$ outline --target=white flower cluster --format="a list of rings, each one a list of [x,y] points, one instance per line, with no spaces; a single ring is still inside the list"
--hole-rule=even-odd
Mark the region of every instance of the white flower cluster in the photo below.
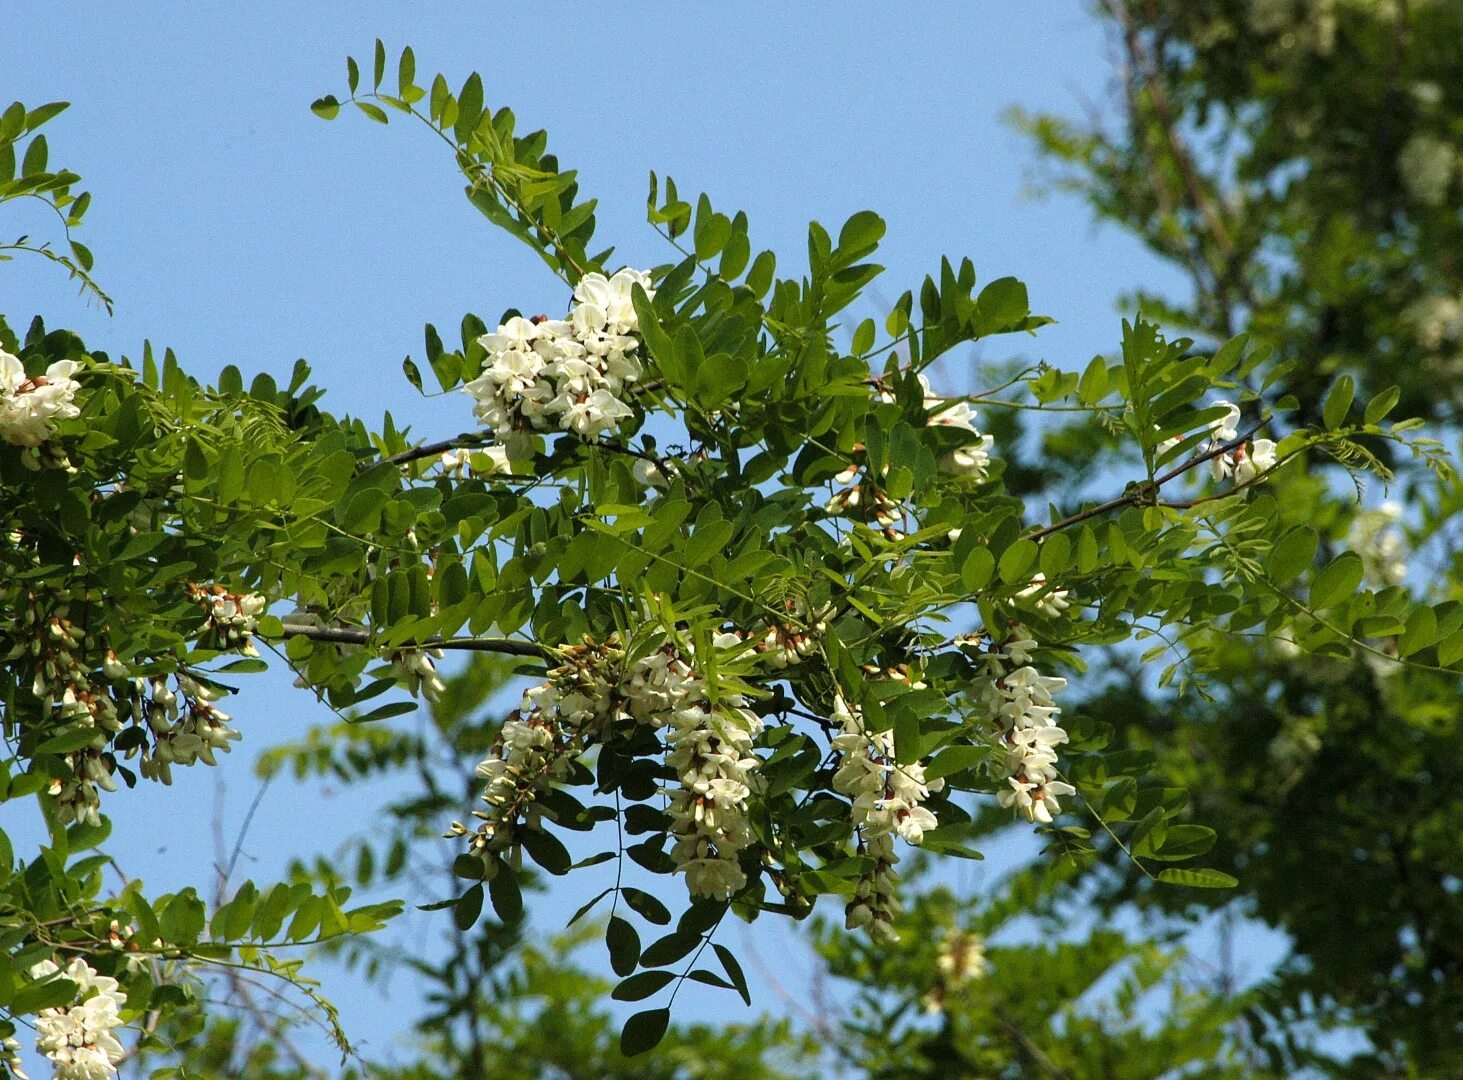
[[[231,594],[224,586],[217,584],[202,586],[190,582],[188,589],[190,597],[208,612],[204,628],[204,638],[212,648],[234,651],[246,656],[259,656],[251,638],[257,627],[258,617],[266,612],[268,602],[261,594]]]
[[[834,789],[852,799],[852,819],[859,834],[861,852],[874,860],[874,869],[857,882],[854,898],[846,908],[846,927],[852,929],[867,927],[876,941],[889,942],[899,939],[891,923],[898,910],[895,835],[917,846],[926,832],[939,824],[934,814],[921,804],[932,793],[944,788],[943,778],[926,782],[922,764],[897,765],[891,732],[869,732],[861,710],[848,704],[840,695],[835,699],[831,718],[840,725],[841,733],[832,740],[832,747],[840,752],[840,766],[833,779]]]
[[[541,810],[536,800],[556,782],[567,778],[573,761],[588,747],[590,736],[602,734],[605,724],[615,713],[615,687],[610,673],[618,669],[623,653],[614,645],[600,646],[588,642],[565,650],[565,662],[548,673],[547,680],[525,691],[519,708],[505,721],[488,756],[478,765],[475,773],[487,783],[482,797],[489,809],[472,813],[481,823],[471,835],[469,851],[485,857],[510,847],[520,820],[533,829],[539,826]],[[469,831],[460,822],[453,822],[448,836],[469,836]]]
[[[967,402],[956,399],[948,399],[935,394],[927,377],[919,373],[918,378],[924,394],[923,404],[928,415],[927,425],[959,428],[976,436],[975,440],[944,455],[939,462],[939,468],[953,475],[982,483],[988,478],[993,437],[981,434],[975,424],[975,413]],[[857,516],[882,532],[890,540],[902,539],[905,532],[900,528],[903,509],[883,493],[875,484],[859,480],[859,467],[851,466],[833,478],[842,486],[825,504],[825,511],[835,515]],[[895,401],[895,395],[887,389],[879,389],[874,395],[876,400],[887,403]]]
[[[1001,806],[1017,808],[1033,822],[1050,823],[1060,808],[1058,797],[1075,794],[1074,787],[1058,778],[1056,746],[1066,742],[1069,736],[1057,721],[1061,711],[1053,696],[1065,688],[1066,679],[1042,675],[1030,664],[1037,642],[1014,633],[999,645],[993,644],[981,656],[989,674],[981,688],[982,698],[995,726],[995,739],[1001,755],[995,763],[1006,785],[997,795]]]
[[[463,387],[476,400],[475,415],[502,440],[515,430],[569,431],[590,439],[613,429],[633,412],[622,400],[627,387],[638,379],[643,371],[638,352],[638,319],[630,297],[636,284],[653,297],[648,274],[625,268],[609,278],[597,273],[586,274],[575,287],[573,306],[566,320],[515,316],[478,340],[488,352],[481,374]]]
[[[492,445],[477,449],[458,448],[444,451],[438,462],[443,474],[452,477],[466,475],[483,478],[512,473],[506,446],[501,445]]]
[[[1450,142],[1425,133],[1420,133],[1412,136],[1403,146],[1397,161],[1398,174],[1408,193],[1419,203],[1434,207],[1443,205],[1448,198],[1449,190],[1460,177],[1460,164],[1463,160],[1457,147]]]
[[[1374,587],[1380,588],[1403,584],[1408,572],[1406,543],[1396,525],[1401,517],[1401,508],[1396,502],[1386,501],[1376,509],[1358,513],[1351,523],[1347,539],[1348,547],[1362,558],[1365,580]]]
[[[667,730],[668,763],[678,774],[679,786],[667,792],[675,840],[670,853],[678,872],[684,872],[690,895],[726,900],[746,886],[739,854],[755,839],[748,818],[747,802],[761,761],[753,752],[754,739],[764,729],[761,719],[748,709],[742,695],[726,694],[712,706],[703,681],[690,658],[669,643],[635,663],[622,690],[630,712],[639,722]],[[712,642],[717,651],[746,649],[740,634],[717,634]]]
[[[940,468],[955,475],[983,483],[989,475],[990,454],[994,441],[993,436],[981,434],[975,423],[976,415],[968,402],[943,398],[935,394],[927,377],[921,374],[917,377],[924,392],[924,405],[929,416],[927,425],[952,427],[967,431],[977,436],[976,440],[945,455],[940,462]]]
[[[100,975],[78,956],[63,969],[51,960],[40,961],[29,973],[35,980],[46,980],[58,975],[78,985],[77,999],[69,1006],[43,1009],[36,1017],[37,1049],[54,1063],[54,1080],[104,1080],[115,1075],[125,1050],[112,1031],[122,1025],[120,1010],[126,1003],[115,978]]]
[[[767,629],[754,637],[753,647],[774,670],[782,670],[799,663],[818,650],[818,639],[827,631],[827,618],[832,612],[832,604],[825,604],[817,612],[811,611],[806,600],[789,598],[782,603],[790,618],[790,622],[770,624]]]
[[[1217,483],[1231,477],[1236,485],[1246,485],[1277,464],[1276,443],[1271,439],[1251,439],[1251,440],[1210,458],[1208,463],[1211,477]],[[1225,415],[1209,423],[1210,440],[1205,452],[1211,452],[1238,439],[1238,427],[1241,417],[1241,408],[1223,399],[1214,402],[1212,406],[1225,408]],[[1161,442],[1159,449],[1164,452],[1183,441],[1180,435]]]
[[[63,360],[50,364],[44,376],[28,377],[18,357],[0,349],[0,438],[15,445],[34,449],[48,440],[52,433],[52,421],[76,418],[81,411],[73,402],[79,384],[71,378],[79,366],[75,361]]]
[[[857,516],[883,533],[888,540],[903,539],[901,508],[874,484],[860,479],[860,469],[855,465],[838,474],[834,481],[844,486],[827,501],[824,508],[828,513],[843,516]]]
[[[142,744],[139,768],[144,777],[170,785],[172,781],[172,765],[191,766],[201,761],[211,767],[217,764],[216,752],[230,752],[232,743],[242,737],[239,731],[228,726],[232,718],[213,705],[225,692],[180,673],[176,678],[176,692],[161,678],[135,680],[136,702],[134,714],[141,713],[153,735],[152,744]]]
[[[1028,585],[1019,590],[1009,603],[1013,606],[1021,606],[1033,608],[1052,618],[1057,618],[1071,607],[1068,590],[1058,588],[1048,589],[1047,580],[1043,573],[1038,572],[1032,578]]]
[[[435,661],[444,657],[443,650],[435,648],[410,648],[396,651],[390,654],[391,672],[392,677],[405,684],[412,697],[419,697],[429,702],[437,702],[446,689],[446,685],[438,673]]]
[[[693,658],[668,642],[625,667],[625,651],[616,640],[601,646],[588,641],[565,651],[565,663],[550,672],[548,680],[526,692],[520,710],[506,722],[492,751],[476,771],[488,783],[483,798],[490,809],[473,813],[482,822],[468,841],[472,853],[487,855],[510,847],[519,818],[535,826],[538,798],[556,782],[567,779],[573,760],[623,721],[666,731],[667,763],[678,772],[679,785],[667,793],[674,841],[670,854],[692,895],[726,899],[747,885],[739,854],[754,840],[746,812],[759,761],[752,749],[763,724],[738,694],[727,693],[713,707]],[[713,643],[718,650],[749,648],[738,634],[718,634]],[[449,836],[468,836],[468,828],[454,821]]]
[[[932,1013],[943,1011],[951,992],[984,976],[988,970],[983,937],[951,929],[944,936],[935,962],[936,976],[934,985],[922,1000],[926,1011]]]

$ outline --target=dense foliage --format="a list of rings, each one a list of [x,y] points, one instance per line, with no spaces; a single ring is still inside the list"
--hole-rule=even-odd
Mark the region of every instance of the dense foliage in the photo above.
[[[970,1075],[1253,1075],[1319,1059],[1283,1030],[1290,1012],[1327,1001],[1394,1039],[1387,1061],[1446,1062],[1448,1011],[1407,1020],[1404,1005],[1447,1000],[1456,898],[1454,804],[1416,798],[1457,760],[1451,701],[1463,652],[1463,608],[1445,583],[1413,591],[1386,512],[1358,512],[1347,476],[1407,474],[1445,522],[1454,488],[1439,443],[1389,416],[1420,389],[1299,329],[1315,268],[1263,246],[1279,225],[1245,248],[1210,216],[1235,203],[1184,146],[1217,107],[1248,123],[1259,89],[1206,70],[1188,18],[1112,8],[1132,63],[1128,140],[1032,122],[1094,202],[1194,269],[1194,306],[1144,304],[1206,340],[1172,339],[1144,315],[1122,323],[1120,348],[1078,372],[974,369],[970,396],[934,389],[971,341],[1040,331],[1023,285],[952,261],[898,299],[882,324],[846,315],[877,276],[883,222],[871,212],[809,230],[805,266],[782,278],[774,252],[753,253],[749,222],[652,175],[647,217],[667,241],[668,263],[641,272],[596,249],[594,200],[507,108],[487,108],[480,79],[419,85],[411,52],[348,68],[348,95],[315,101],[317,114],[405,120],[449,146],[472,205],[535,252],[564,285],[563,312],[466,316],[453,349],[432,326],[406,381],[470,396],[478,427],[441,440],[329,414],[302,364],[287,388],[227,368],[212,387],[185,374],[171,353],[114,361],[63,331],[0,329],[0,449],[5,737],[0,799],[43,814],[50,842],[20,862],[0,832],[0,1026],[30,1026],[59,1077],[106,1077],[132,1056],[168,1074],[321,1075],[274,1015],[248,1003],[256,979],[277,979],[328,1024],[335,1016],[297,948],[315,943],[375,978],[406,963],[371,943],[402,901],[349,906],[353,885],[396,895],[438,881],[422,915],[450,925],[442,956],[407,965],[434,986],[419,1063],[346,1066],[378,1075],[802,1075],[822,1061],[886,1076],[961,1069]],[[304,850],[290,880],[151,895],[139,880],[110,890],[99,850],[131,787],[219,757],[239,735],[220,706],[268,653],[341,719],[265,762],[358,782],[389,773],[415,777],[424,790],[390,808],[347,865]],[[809,1023],[822,1048],[766,1021],[718,1033],[673,1022],[674,998],[688,979],[749,996],[725,922],[814,915],[831,972],[859,985],[854,1011]],[[1303,961],[1262,994],[1206,994],[1180,985],[1181,945],[1070,922],[1075,904],[1181,913],[1214,895],[1291,929]],[[904,889],[902,871],[973,856],[1014,815],[1042,838],[1042,861],[979,898]],[[40,194],[77,225],[76,176],[48,173],[41,126],[60,109],[5,112],[6,197]],[[563,943],[530,950],[520,938],[542,874],[566,875],[613,863],[614,885],[586,901]],[[605,937],[618,1001],[650,1001],[611,1040],[600,984],[567,954],[589,932]],[[1359,904],[1346,857],[1389,845],[1396,875],[1364,877],[1381,895]],[[1286,168],[1249,132],[1236,185]],[[515,708],[484,707],[511,671],[532,681]],[[1044,928],[1039,945],[983,943],[1024,921]],[[490,655],[453,679],[436,671],[447,651]],[[204,988],[222,979],[239,1011],[211,1011]],[[65,267],[91,289],[90,254],[76,246]],[[1120,984],[1094,1013],[1081,999],[1101,979]],[[1389,251],[1404,231],[1392,217],[1368,242]],[[1319,214],[1299,179],[1287,215]],[[1143,1021],[1154,990],[1167,995],[1157,1029]],[[1413,317],[1388,294],[1373,317]],[[1411,911],[1421,874],[1438,895]],[[1368,934],[1336,934],[1365,909]]]

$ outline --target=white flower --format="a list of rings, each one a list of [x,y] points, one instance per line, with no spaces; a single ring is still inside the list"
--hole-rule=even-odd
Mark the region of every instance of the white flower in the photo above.
[[[626,269],[609,278],[597,273],[585,275],[574,291],[575,305],[566,320],[515,316],[478,340],[487,353],[481,373],[462,388],[475,399],[475,416],[506,441],[516,432],[564,430],[590,439],[611,430],[634,413],[620,398],[628,385],[639,379],[643,369],[636,358],[638,322],[632,303],[632,287],[639,283],[650,295],[648,274]]]
[[[54,1080],[104,1080],[115,1075],[125,1050],[112,1031],[123,1024],[119,1014],[126,1001],[116,980],[99,974],[78,956],[64,970],[50,960],[41,961],[30,970],[31,977],[39,981],[59,975],[78,985],[77,997],[71,1006],[42,1009],[36,1018],[37,1049],[54,1063]]]
[[[840,725],[841,733],[832,739],[832,748],[841,752],[840,766],[833,778],[832,787],[851,799],[851,814],[863,851],[875,860],[874,870],[859,881],[854,900],[846,908],[846,924],[850,929],[867,926],[878,937],[891,941],[891,922],[898,908],[893,867],[897,860],[893,844],[894,835],[917,846],[926,832],[938,826],[938,820],[930,810],[920,804],[933,792],[943,789],[944,779],[926,781],[922,764],[897,765],[891,732],[869,732],[861,710],[850,706],[841,696],[836,696],[831,718]]]
[[[1458,170],[1459,150],[1451,143],[1427,134],[1419,133],[1411,137],[1401,150],[1397,163],[1398,172],[1405,188],[1418,202],[1428,206],[1441,206],[1447,198],[1449,189]]]
[[[1241,418],[1241,411],[1239,407],[1226,400],[1220,399],[1212,403],[1212,407],[1225,407],[1226,415],[1209,423],[1209,427],[1213,441],[1217,443],[1226,443],[1234,441],[1238,435],[1238,425]]]
[[[1402,584],[1408,574],[1406,542],[1395,526],[1401,516],[1401,507],[1394,502],[1387,501],[1374,510],[1360,512],[1353,520],[1347,538],[1348,547],[1361,557],[1366,581],[1374,587],[1380,588]]]
[[[1043,573],[1037,573],[1026,587],[1022,588],[1010,601],[1012,606],[1020,606],[1033,607],[1049,617],[1057,618],[1071,607],[1067,590],[1057,588],[1043,593],[1047,588],[1047,581]]]
[[[81,410],[72,402],[80,385],[71,377],[79,366],[75,361],[65,360],[52,363],[43,376],[28,378],[20,359],[0,349],[0,437],[13,444],[25,447],[37,447],[51,437],[53,421],[76,418]]]
[[[1274,467],[1276,463],[1276,443],[1271,439],[1254,439],[1248,445],[1248,451],[1243,447],[1237,448],[1234,453],[1236,458],[1233,469],[1234,482],[1238,485],[1248,484],[1261,474]]]

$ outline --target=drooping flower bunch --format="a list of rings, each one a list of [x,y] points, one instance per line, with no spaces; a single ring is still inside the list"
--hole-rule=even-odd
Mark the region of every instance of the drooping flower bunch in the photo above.
[[[252,640],[259,616],[266,612],[268,604],[266,598],[258,594],[229,592],[222,584],[201,585],[190,582],[188,589],[190,597],[208,612],[202,641],[209,647],[227,651],[236,651],[246,656],[259,656]]]
[[[950,928],[941,941],[935,964],[935,983],[924,997],[922,1002],[927,1012],[936,1013],[944,1010],[951,994],[967,984],[985,976],[988,968],[984,947],[984,939],[979,935]]]
[[[0,349],[0,438],[32,452],[23,460],[32,465],[40,463],[33,452],[53,435],[52,421],[76,418],[81,412],[73,401],[79,385],[72,377],[79,366],[75,361],[63,360],[52,363],[43,376],[28,377],[19,358]]]
[[[644,723],[667,729],[668,763],[678,774],[678,786],[668,791],[674,841],[670,854],[691,895],[726,900],[746,885],[746,876],[740,865],[740,854],[754,839],[747,813],[747,802],[761,761],[753,752],[753,742],[764,726],[739,694],[725,694],[713,705],[707,697],[704,681],[694,667],[694,659],[669,643],[636,664],[627,689],[632,713]],[[712,644],[718,651],[746,649],[739,634],[716,634]]]
[[[498,444],[474,450],[465,448],[451,449],[443,452],[439,460],[439,465],[444,475],[456,477],[466,474],[471,476],[486,477],[510,473],[512,469],[509,461],[506,447]]]
[[[923,392],[923,405],[927,414],[927,426],[951,427],[968,432],[976,438],[940,457],[939,468],[952,475],[982,483],[988,479],[994,438],[977,430],[975,412],[967,401],[935,395],[928,377],[921,373],[917,377]],[[824,504],[827,513],[859,518],[880,531],[890,540],[899,540],[905,535],[902,526],[905,511],[873,483],[861,478],[859,467],[852,466],[835,476],[834,481],[842,487]],[[876,400],[890,404],[897,399],[887,387],[881,387],[874,395]]]
[[[54,1063],[54,1080],[104,1080],[115,1075],[125,1052],[113,1031],[123,1024],[120,1013],[126,1001],[115,979],[101,975],[81,958],[76,957],[63,969],[51,960],[43,960],[31,969],[30,975],[38,981],[60,976],[78,985],[77,996],[71,1005],[42,1009],[36,1017],[37,1049]]]
[[[783,670],[801,662],[818,651],[818,639],[826,632],[828,618],[832,613],[832,604],[825,604],[815,612],[803,598],[785,598],[782,605],[789,617],[787,622],[774,622],[753,638],[753,647],[774,670]]]
[[[567,319],[513,317],[479,340],[488,353],[480,375],[463,387],[475,400],[474,415],[502,441],[515,431],[567,431],[590,439],[614,429],[633,412],[624,401],[628,387],[639,379],[643,370],[639,356],[638,319],[632,303],[633,286],[638,285],[653,297],[648,274],[625,268],[608,278],[598,272],[585,275],[574,289],[574,302]]]
[[[935,815],[922,804],[932,791],[944,789],[944,779],[926,781],[923,766],[917,763],[901,765],[896,762],[892,733],[870,730],[861,709],[852,706],[840,696],[836,696],[831,716],[842,732],[832,740],[832,747],[840,752],[840,766],[833,778],[833,788],[851,799],[852,820],[857,831],[859,852],[873,860],[873,868],[856,882],[854,899],[846,906],[846,925],[850,930],[866,926],[876,941],[889,942],[899,938],[891,923],[898,911],[895,836],[917,846],[926,831],[937,827]]]
[[[1406,543],[1396,526],[1401,517],[1401,508],[1396,502],[1388,501],[1373,510],[1363,511],[1357,514],[1350,525],[1347,540],[1348,547],[1361,557],[1366,581],[1378,588],[1399,585],[1405,581],[1408,572]]]
[[[947,399],[935,394],[927,377],[921,374],[917,377],[924,392],[924,406],[928,414],[928,425],[952,427],[969,432],[976,436],[975,440],[948,453],[940,460],[940,467],[951,474],[983,483],[989,476],[990,453],[994,442],[993,436],[982,434],[977,427],[975,412],[967,401],[956,399]]]
[[[692,895],[726,899],[747,884],[739,863],[740,853],[753,839],[747,819],[747,802],[760,761],[751,750],[763,724],[737,693],[724,693],[713,706],[692,654],[669,640],[629,664],[620,641],[601,644],[588,641],[563,651],[564,662],[550,672],[546,681],[526,691],[520,708],[507,720],[490,754],[476,769],[487,784],[483,798],[489,809],[473,812],[481,823],[472,833],[455,821],[448,836],[470,836],[469,851],[486,857],[510,848],[520,822],[534,828],[539,799],[554,783],[568,779],[574,761],[596,742],[610,737],[621,723],[664,732],[668,765],[677,772],[678,785],[665,791],[674,842],[670,854]],[[712,645],[719,650],[747,650],[740,634],[717,634]]]
[[[1031,662],[1037,643],[1014,626],[1000,643],[993,643],[978,655],[988,674],[980,688],[981,700],[993,724],[998,756],[993,763],[1005,786],[997,793],[1000,805],[1020,810],[1030,821],[1048,824],[1060,809],[1059,797],[1075,794],[1075,789],[1058,776],[1056,746],[1068,741],[1067,732],[1057,723],[1061,711],[1053,696],[1065,688],[1066,679],[1041,675]]]
[[[446,685],[439,675],[435,661],[444,658],[443,650],[436,648],[407,648],[390,653],[391,675],[401,683],[405,684],[412,697],[419,697],[429,702],[437,702],[446,689]]]
[[[482,798],[488,809],[471,812],[482,823],[471,833],[461,822],[453,822],[447,836],[469,836],[469,852],[486,858],[510,848],[520,825],[536,828],[541,810],[537,801],[556,782],[567,778],[573,763],[589,746],[594,737],[603,737],[617,712],[616,673],[623,667],[624,653],[617,643],[599,644],[587,641],[562,650],[562,663],[550,671],[546,680],[525,692],[519,707],[505,722],[488,756],[476,767],[476,774],[487,782]]]
[[[1058,588],[1049,588],[1045,574],[1038,572],[1031,579],[1011,600],[1011,606],[1024,606],[1033,608],[1052,618],[1058,617],[1071,607],[1068,590]]]
[[[1252,439],[1210,459],[1209,464],[1211,475],[1215,483],[1231,477],[1236,485],[1247,484],[1276,464],[1276,443],[1269,439]],[[1213,405],[1226,408],[1226,415],[1210,423],[1211,438],[1209,449],[1216,449],[1237,439],[1241,410],[1229,401],[1219,400]]]

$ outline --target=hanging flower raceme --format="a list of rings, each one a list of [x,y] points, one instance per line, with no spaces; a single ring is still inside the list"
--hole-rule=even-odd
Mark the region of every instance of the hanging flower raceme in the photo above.
[[[620,710],[615,675],[623,666],[623,650],[615,643],[600,645],[587,640],[562,651],[563,663],[550,671],[546,680],[525,692],[519,708],[505,722],[488,756],[477,767],[476,774],[487,782],[482,798],[488,809],[472,811],[481,824],[471,832],[460,822],[453,822],[447,836],[469,836],[469,851],[486,859],[511,847],[519,827],[539,828],[541,810],[537,801],[555,782],[567,779],[574,763],[595,738],[602,738]]]
[[[644,372],[639,357],[638,319],[631,298],[636,284],[653,296],[648,274],[625,268],[609,278],[597,273],[586,274],[575,288],[573,306],[566,320],[515,316],[478,340],[487,353],[480,375],[463,387],[475,400],[475,416],[501,439],[516,431],[567,431],[589,439],[613,430],[633,412],[625,402],[628,389]]]
[[[984,947],[984,939],[978,935],[951,929],[944,935],[935,962],[935,983],[922,999],[925,1010],[931,1013],[943,1011],[951,994],[967,984],[985,976],[988,968]]]
[[[1003,785],[997,796],[1001,806],[1017,808],[1033,822],[1050,823],[1060,808],[1058,797],[1075,794],[1075,788],[1058,777],[1056,747],[1069,739],[1066,731],[1058,724],[1060,709],[1053,696],[1065,688],[1066,679],[1042,675],[1030,664],[1037,643],[1014,626],[1004,641],[979,654],[989,673],[979,691],[992,722],[999,754],[994,764]]]
[[[761,760],[753,753],[753,742],[763,729],[762,721],[748,709],[741,694],[725,694],[713,705],[692,657],[669,643],[635,664],[625,691],[635,718],[666,731],[667,762],[678,774],[679,786],[667,791],[674,842],[670,853],[678,872],[684,873],[690,895],[725,900],[744,888],[748,880],[740,864],[740,854],[754,839],[746,807]],[[712,645],[719,651],[747,649],[739,634],[716,634]]]
[[[9,443],[33,450],[48,441],[53,433],[53,421],[76,418],[81,412],[73,400],[80,385],[71,377],[80,366],[74,361],[64,360],[51,363],[44,375],[29,377],[18,357],[0,349],[0,437]]]
[[[508,850],[520,825],[537,828],[538,801],[556,783],[568,778],[574,761],[595,742],[605,740],[622,722],[665,732],[667,762],[677,773],[678,785],[666,790],[674,840],[671,854],[692,895],[726,899],[746,885],[739,854],[754,839],[747,818],[747,802],[760,761],[751,750],[763,724],[737,693],[727,693],[712,705],[692,655],[669,641],[628,665],[619,641],[600,645],[588,641],[564,651],[564,662],[549,673],[548,680],[525,693],[522,705],[505,724],[492,751],[476,771],[488,783],[483,797],[489,809],[473,813],[482,823],[471,835],[469,850],[484,856]],[[718,634],[712,644],[719,650],[747,650],[739,634]],[[468,828],[454,821],[449,836],[469,836]]]
[[[189,596],[203,607],[208,614],[203,633],[203,641],[210,647],[221,650],[236,651],[246,656],[259,656],[252,640],[259,616],[265,613],[269,602],[261,594],[231,593],[221,584],[201,585],[190,583],[188,587]]]
[[[119,1013],[126,1001],[116,980],[99,974],[80,957],[75,957],[64,969],[51,960],[41,961],[31,969],[30,975],[38,981],[60,976],[78,985],[77,996],[71,1005],[42,1009],[36,1017],[37,1049],[53,1062],[55,1080],[102,1080],[114,1076],[126,1051],[113,1033],[123,1023]]]
[[[895,836],[917,846],[926,832],[939,824],[933,813],[920,804],[932,793],[944,788],[943,778],[926,782],[922,764],[896,764],[892,733],[869,731],[861,709],[849,705],[840,695],[835,697],[832,716],[842,732],[832,740],[832,747],[840,752],[840,766],[833,778],[833,788],[851,799],[852,821],[857,831],[859,851],[873,860],[873,868],[856,882],[854,899],[846,907],[846,925],[850,930],[866,926],[876,941],[894,941],[899,937],[891,924],[898,910]]]
[[[1399,585],[1405,581],[1408,571],[1406,558],[1408,553],[1406,542],[1396,526],[1401,517],[1401,506],[1388,500],[1373,510],[1362,511],[1355,516],[1348,531],[1347,546],[1361,557],[1366,581],[1378,588]]]
[[[1060,617],[1071,605],[1068,591],[1060,588],[1049,588],[1045,575],[1038,571],[1027,585],[1017,592],[1010,602],[1012,606],[1033,608],[1052,618]]]

